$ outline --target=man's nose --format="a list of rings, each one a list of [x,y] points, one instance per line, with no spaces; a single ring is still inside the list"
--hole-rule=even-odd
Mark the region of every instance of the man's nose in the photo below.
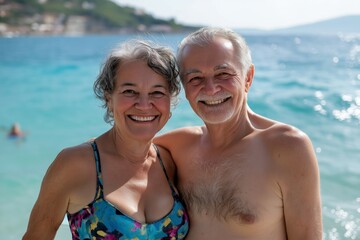
[[[218,84],[214,78],[210,77],[208,77],[207,79],[206,77],[204,84],[204,88],[203,88],[206,94],[209,95],[213,95],[217,93],[220,89],[220,88]]]

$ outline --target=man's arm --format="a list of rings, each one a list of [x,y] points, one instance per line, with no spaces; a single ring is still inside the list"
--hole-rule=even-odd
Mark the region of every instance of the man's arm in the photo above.
[[[163,147],[170,151],[173,156],[175,152],[180,151],[178,152],[182,152],[182,150],[181,149],[185,147],[191,143],[198,136],[202,134],[202,132],[201,127],[182,127],[184,128],[179,128],[165,133],[161,135],[155,137],[154,142],[154,143]]]
[[[322,219],[320,189],[320,181],[318,165],[311,141],[305,134],[294,128],[283,133],[283,137],[281,137],[280,148],[276,155],[280,163],[279,182],[283,195],[284,210],[286,229],[289,240],[322,240]]]

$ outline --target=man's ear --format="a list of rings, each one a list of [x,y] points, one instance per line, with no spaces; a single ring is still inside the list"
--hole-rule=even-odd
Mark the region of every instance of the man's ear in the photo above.
[[[255,70],[255,68],[253,64],[251,64],[247,72],[245,82],[245,91],[247,92],[249,91],[252,84],[253,79]]]

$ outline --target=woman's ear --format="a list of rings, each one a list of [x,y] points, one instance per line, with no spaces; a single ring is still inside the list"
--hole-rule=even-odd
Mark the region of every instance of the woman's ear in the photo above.
[[[253,79],[254,75],[255,68],[253,64],[251,64],[247,72],[245,82],[246,80],[245,85],[245,91],[247,92],[249,91],[252,84]]]
[[[107,107],[111,113],[112,111],[113,113],[113,104],[111,96],[109,93],[105,93],[105,96]]]

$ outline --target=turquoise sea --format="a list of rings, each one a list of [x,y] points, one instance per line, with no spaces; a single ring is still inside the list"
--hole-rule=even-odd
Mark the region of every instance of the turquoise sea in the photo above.
[[[0,202],[0,239],[20,239],[26,228],[31,209],[37,197],[42,179],[48,166],[62,148],[80,143],[105,131],[110,127],[103,120],[103,110],[92,92],[92,84],[108,51],[118,43],[131,38],[145,38],[175,48],[184,35],[179,34],[167,35],[131,35],[60,37],[30,37],[0,38]],[[254,111],[273,119],[291,124],[305,131],[313,141],[320,167],[324,230],[324,239],[330,240],[341,239],[360,239],[360,35],[339,35],[330,36],[272,35],[259,35],[245,36],[251,48],[256,71],[254,82],[249,94],[249,102]],[[182,93],[180,97],[180,101],[164,131],[187,125],[201,124],[200,120],[194,115]],[[25,141],[10,140],[6,136],[6,132],[14,122],[18,122],[27,134]],[[70,239],[68,227],[64,221],[55,239]]]

